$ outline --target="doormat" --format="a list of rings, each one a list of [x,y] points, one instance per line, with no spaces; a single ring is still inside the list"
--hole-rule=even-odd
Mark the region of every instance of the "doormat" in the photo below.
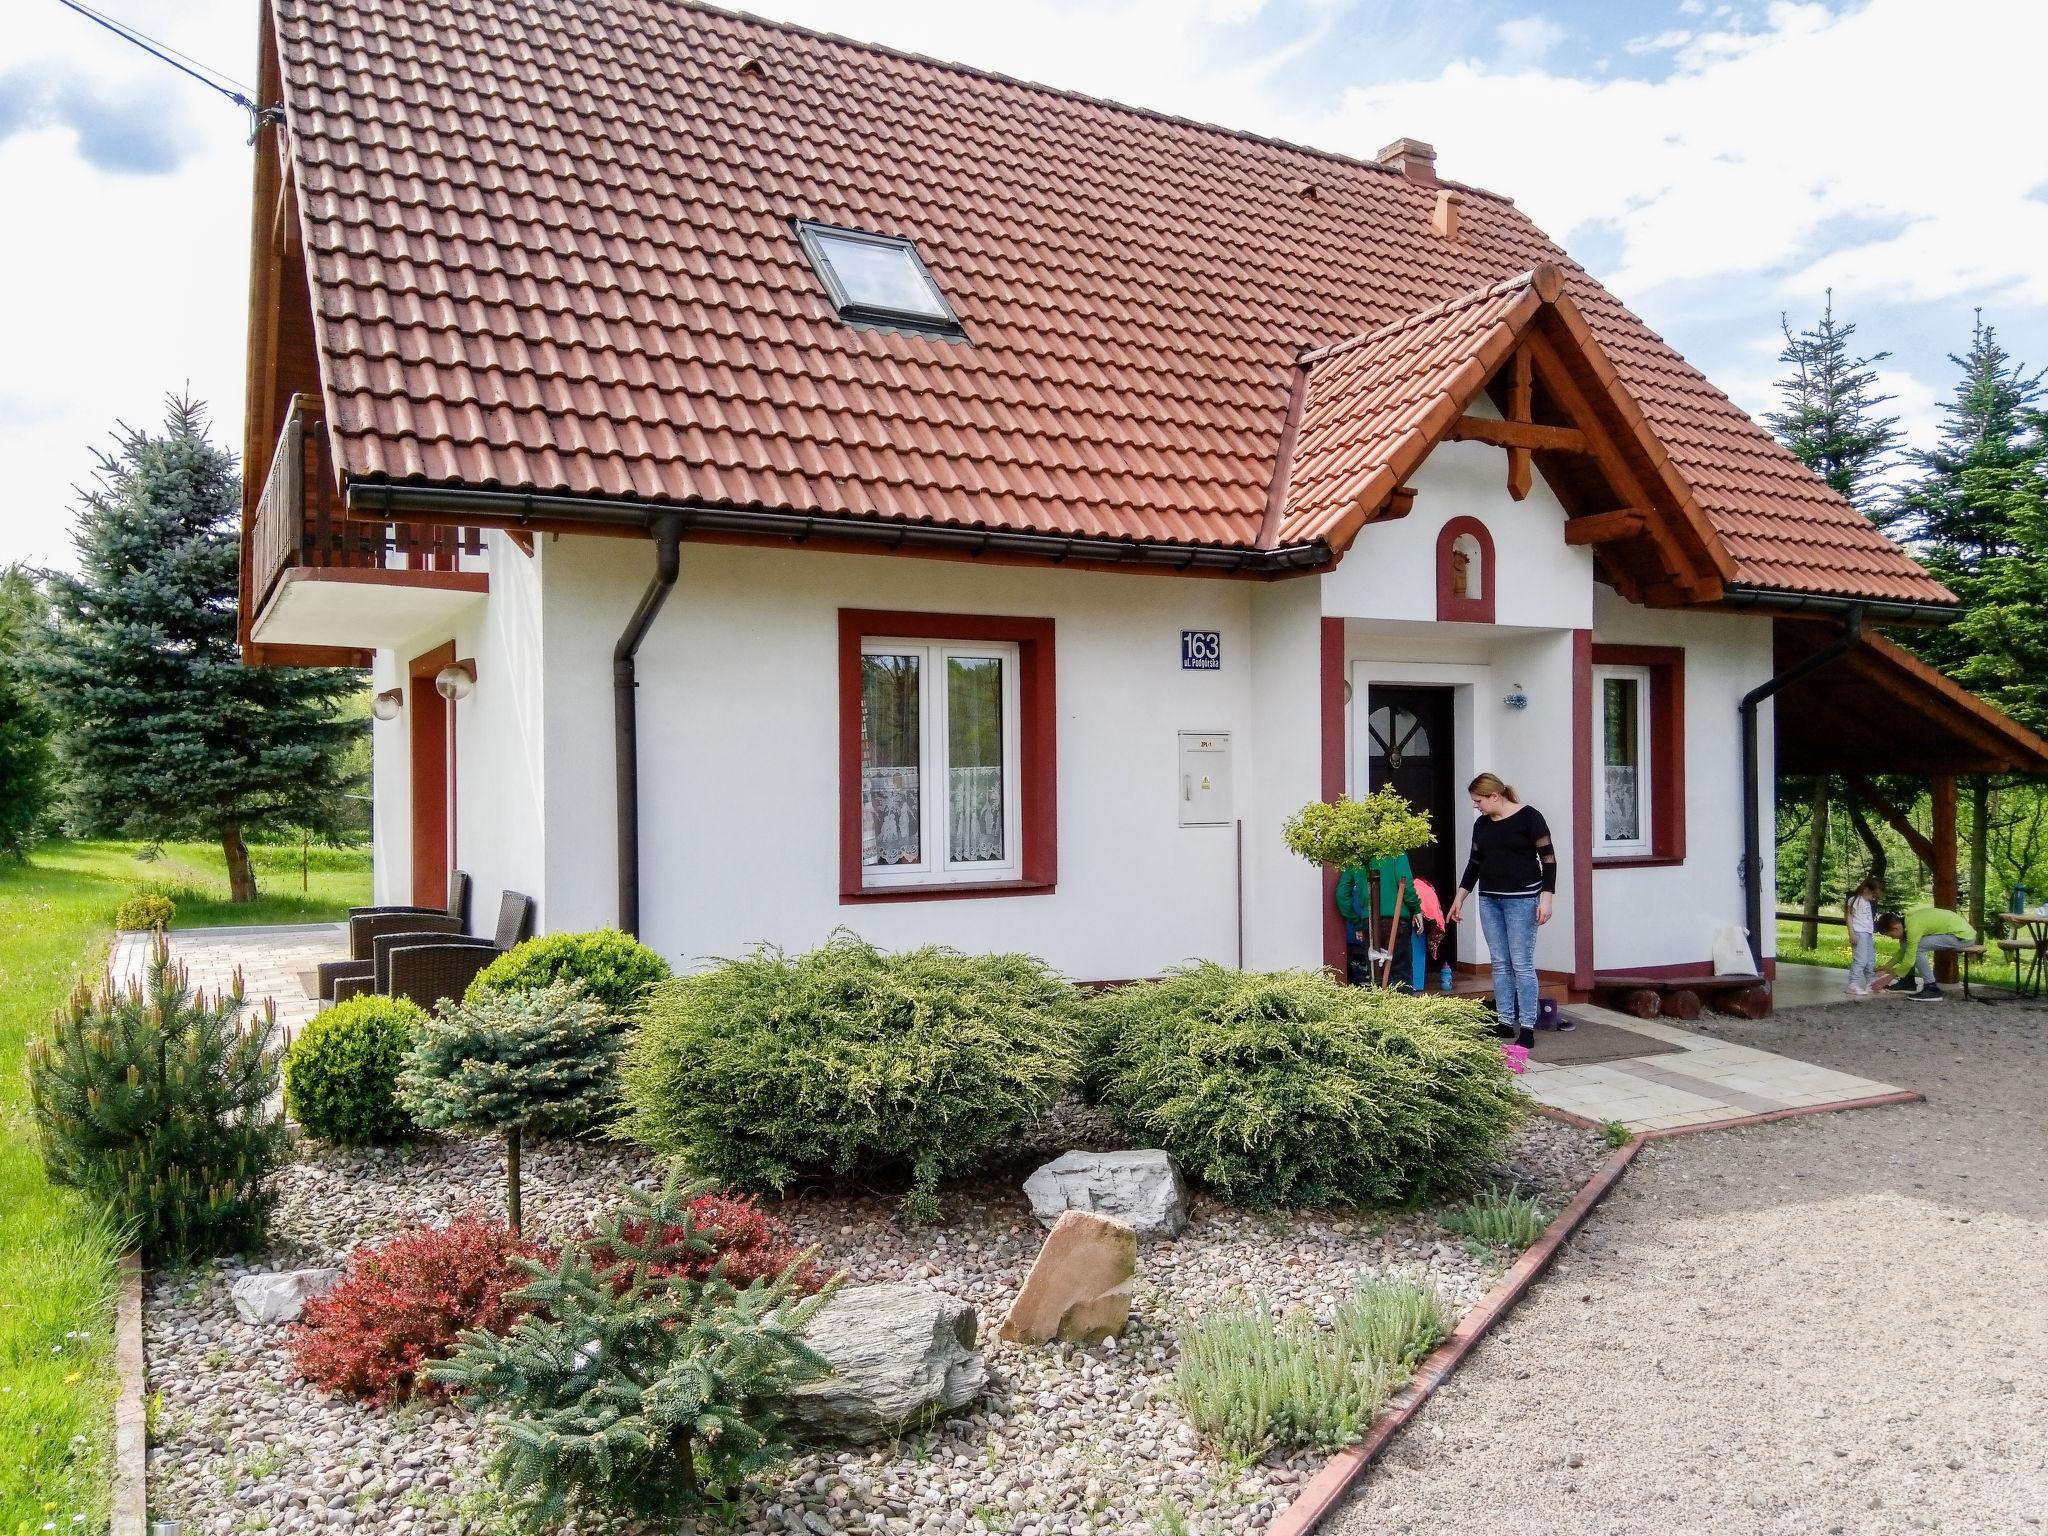
[[[1537,1031],[1531,1061],[1541,1066],[1582,1066],[1627,1059],[1682,1052],[1684,1048],[1649,1035],[1573,1013],[1577,1028],[1567,1032]]]

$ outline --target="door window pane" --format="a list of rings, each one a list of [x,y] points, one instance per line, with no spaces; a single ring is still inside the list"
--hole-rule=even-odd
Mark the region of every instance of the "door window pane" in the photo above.
[[[948,858],[955,863],[1001,863],[1006,857],[1004,759],[1004,662],[998,657],[952,655],[946,658],[948,761]]]
[[[866,866],[916,865],[922,861],[921,795],[921,655],[913,654],[866,654],[862,658],[862,860]]]
[[[1603,815],[1602,837],[1605,842],[1636,842],[1642,839],[1641,790],[1642,767],[1641,756],[1641,684],[1638,678],[1610,676],[1602,679],[1602,747]]]

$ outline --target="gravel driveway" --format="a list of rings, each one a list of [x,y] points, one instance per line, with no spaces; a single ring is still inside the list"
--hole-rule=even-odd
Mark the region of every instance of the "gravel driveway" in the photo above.
[[[1649,1146],[1549,1273],[1374,1466],[1324,1532],[1353,1536],[1399,1532],[1750,1533],[2039,1532],[2048,1518],[2048,1009],[2028,1005],[1970,1006],[1957,998],[1938,1006],[1891,1000],[1790,1012],[1752,1025],[1716,1019],[1716,1035],[1919,1089],[1929,1102],[1686,1137]]]

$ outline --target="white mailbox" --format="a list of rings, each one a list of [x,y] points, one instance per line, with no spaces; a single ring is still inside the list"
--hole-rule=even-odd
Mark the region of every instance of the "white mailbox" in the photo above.
[[[1183,732],[1179,736],[1179,823],[1182,827],[1228,825],[1232,820],[1231,758],[1229,733]]]

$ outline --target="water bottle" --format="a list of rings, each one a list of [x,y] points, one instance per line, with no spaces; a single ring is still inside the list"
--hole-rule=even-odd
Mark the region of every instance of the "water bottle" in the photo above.
[[[1452,966],[1447,962],[1442,965],[1440,972],[1440,991],[1445,994],[1449,994],[1453,987],[1453,973]]]

